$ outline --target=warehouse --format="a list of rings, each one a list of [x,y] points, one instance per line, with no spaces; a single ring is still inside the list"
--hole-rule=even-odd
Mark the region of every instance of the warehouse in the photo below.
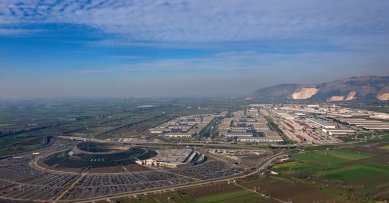
[[[253,137],[253,134],[252,133],[238,132],[228,132],[230,133],[226,133],[224,136],[229,138],[236,137]]]
[[[255,143],[274,143],[283,142],[284,140],[280,138],[274,137],[241,137],[237,139],[238,142],[242,142]]]
[[[368,130],[380,131],[384,131],[389,130],[389,125],[387,122],[383,122],[378,120],[374,120],[358,119],[340,119],[340,121],[347,123],[351,125],[354,125],[362,128]]]
[[[336,127],[336,125],[330,122],[324,120],[312,118],[307,118],[307,120],[322,127],[322,128],[329,129],[335,129]]]
[[[294,113],[294,117],[298,119],[305,118],[306,116],[306,114],[302,113]]]
[[[329,134],[330,135],[345,135],[354,134],[355,132],[355,130],[349,129],[322,129],[322,131]]]
[[[190,138],[192,135],[190,133],[167,133],[163,135],[166,137],[181,138],[185,138],[183,137]]]

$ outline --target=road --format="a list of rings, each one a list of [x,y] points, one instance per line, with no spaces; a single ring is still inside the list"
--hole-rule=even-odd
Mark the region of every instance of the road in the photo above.
[[[72,184],[63,191],[62,192],[54,201],[55,202],[56,202],[62,198],[71,188],[75,187],[78,182],[88,173],[86,171],[85,173],[83,172]]]
[[[58,138],[61,138],[67,140],[79,141],[88,142],[104,143],[121,144],[128,144],[146,147],[161,147],[166,146],[170,147],[175,146],[179,146],[202,147],[207,147],[233,149],[248,149],[257,150],[261,148],[261,147],[266,148],[266,147],[271,148],[272,146],[283,147],[289,147],[294,148],[302,146],[303,145],[273,145],[275,144],[267,145],[251,145],[239,144],[223,143],[217,143],[195,142],[180,142],[176,143],[170,142],[171,143],[161,142],[151,142],[153,143],[147,142],[149,143],[143,142],[138,142],[128,141],[128,142],[112,140],[105,140],[90,138],[86,138],[70,136],[58,136]],[[313,146],[315,145],[311,145],[309,146]]]

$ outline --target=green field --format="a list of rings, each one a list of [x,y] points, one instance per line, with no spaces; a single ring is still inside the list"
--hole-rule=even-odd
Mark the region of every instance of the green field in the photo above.
[[[389,176],[389,171],[387,170],[382,169],[374,167],[363,165],[350,165],[352,166],[344,167],[328,171],[325,177],[329,179],[334,179],[344,181],[342,182],[352,183],[358,180],[367,179],[368,179],[379,176],[383,177],[388,176]]]
[[[371,157],[372,155],[366,153],[360,152],[354,152],[342,150],[321,150],[319,151],[314,151],[307,153],[302,153],[293,155],[292,158],[299,161],[313,163],[321,165],[330,165],[346,163],[346,162],[364,159]]]
[[[273,169],[281,174],[281,175],[289,177],[305,177],[309,176],[317,178],[316,181],[322,179],[332,181],[338,181],[333,183],[335,186],[339,186],[337,182],[341,182],[354,188],[353,190],[358,191],[362,194],[362,192],[369,192],[382,186],[383,186],[389,182],[389,165],[383,163],[378,156],[372,153],[361,152],[356,150],[332,149],[325,149],[321,150],[311,150],[295,154],[291,156],[294,161],[275,165]]]
[[[77,133],[91,134],[93,134],[97,132],[95,130],[87,129],[85,130],[80,131]]]
[[[385,150],[389,150],[389,145],[386,145],[378,148]]]
[[[279,172],[289,172],[308,173],[312,173],[323,170],[328,170],[332,168],[336,168],[341,165],[351,161],[355,161],[365,159],[372,157],[372,155],[370,154],[359,152],[353,152],[342,150],[336,150],[330,149],[332,150],[318,150],[302,153],[292,155],[292,159],[296,161],[276,165],[272,168]]]
[[[43,146],[44,142],[44,138],[42,137],[30,137],[21,139],[19,139],[25,135],[21,134],[19,138],[19,136],[9,136],[0,138],[0,156],[15,153],[22,151],[29,150],[33,150]]]

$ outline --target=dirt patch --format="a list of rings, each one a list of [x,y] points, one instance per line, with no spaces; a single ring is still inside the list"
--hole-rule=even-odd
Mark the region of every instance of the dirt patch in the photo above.
[[[356,99],[355,95],[356,95],[357,92],[355,91],[350,91],[346,97],[346,101],[348,101]]]
[[[329,101],[342,101],[346,98],[343,96],[331,96],[329,99]]]
[[[295,100],[302,99],[308,99],[315,95],[318,91],[318,88],[314,87],[304,87],[295,91],[291,94],[291,98]]]
[[[389,155],[381,155],[383,156],[375,157],[368,159],[368,161],[380,164],[389,164]]]
[[[273,197],[280,199],[284,201],[303,202],[313,202],[317,200],[321,200],[323,201],[333,199],[334,197],[326,193],[322,192],[317,189],[311,188],[307,186],[302,185],[291,182],[285,180],[281,180],[273,178],[268,178],[262,180],[254,181],[250,181],[246,183],[248,184],[243,183],[246,187],[253,188],[258,190],[262,193],[268,194]]]
[[[376,98],[379,100],[384,101],[388,101],[389,99],[389,93],[380,93],[382,94],[377,94]]]
[[[388,200],[389,198],[389,184],[387,184],[378,188],[374,191],[368,193],[367,196],[370,198],[378,200]]]
[[[353,151],[357,153],[360,152],[364,152],[376,155],[381,156],[389,155],[389,152],[385,150],[382,150],[378,148],[378,144],[377,146],[365,146],[367,147],[363,146],[356,148],[358,149],[353,148],[349,148],[348,150]]]
[[[376,184],[377,182],[381,182],[381,181],[386,179],[388,177],[384,176],[375,176],[377,177],[372,177],[367,179],[365,178],[359,179],[352,182],[354,184],[361,185]]]
[[[226,183],[222,182],[224,183],[217,183],[209,184],[202,186],[194,187],[186,189],[183,189],[178,191],[179,193],[183,193],[190,196],[194,198],[197,198],[209,196],[222,193],[226,193],[236,191],[241,190],[241,188],[231,184]]]

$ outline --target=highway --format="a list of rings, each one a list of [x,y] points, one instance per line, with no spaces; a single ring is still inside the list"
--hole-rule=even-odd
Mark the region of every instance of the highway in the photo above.
[[[220,148],[233,149],[250,149],[254,150],[255,149],[257,150],[263,148],[263,149],[268,148],[298,148],[304,145],[277,145],[273,144],[269,145],[261,144],[263,145],[251,145],[239,144],[223,143],[225,142],[219,143],[194,142],[176,142],[178,143],[170,142],[140,142],[128,141],[128,142],[112,140],[104,140],[91,138],[87,138],[70,136],[58,136],[58,138],[61,138],[67,140],[86,142],[106,143],[119,144],[124,144],[135,145],[145,147],[156,147],[162,146],[160,147],[167,146],[169,147],[174,146],[179,146],[202,147]],[[309,145],[312,146],[314,145]]]

